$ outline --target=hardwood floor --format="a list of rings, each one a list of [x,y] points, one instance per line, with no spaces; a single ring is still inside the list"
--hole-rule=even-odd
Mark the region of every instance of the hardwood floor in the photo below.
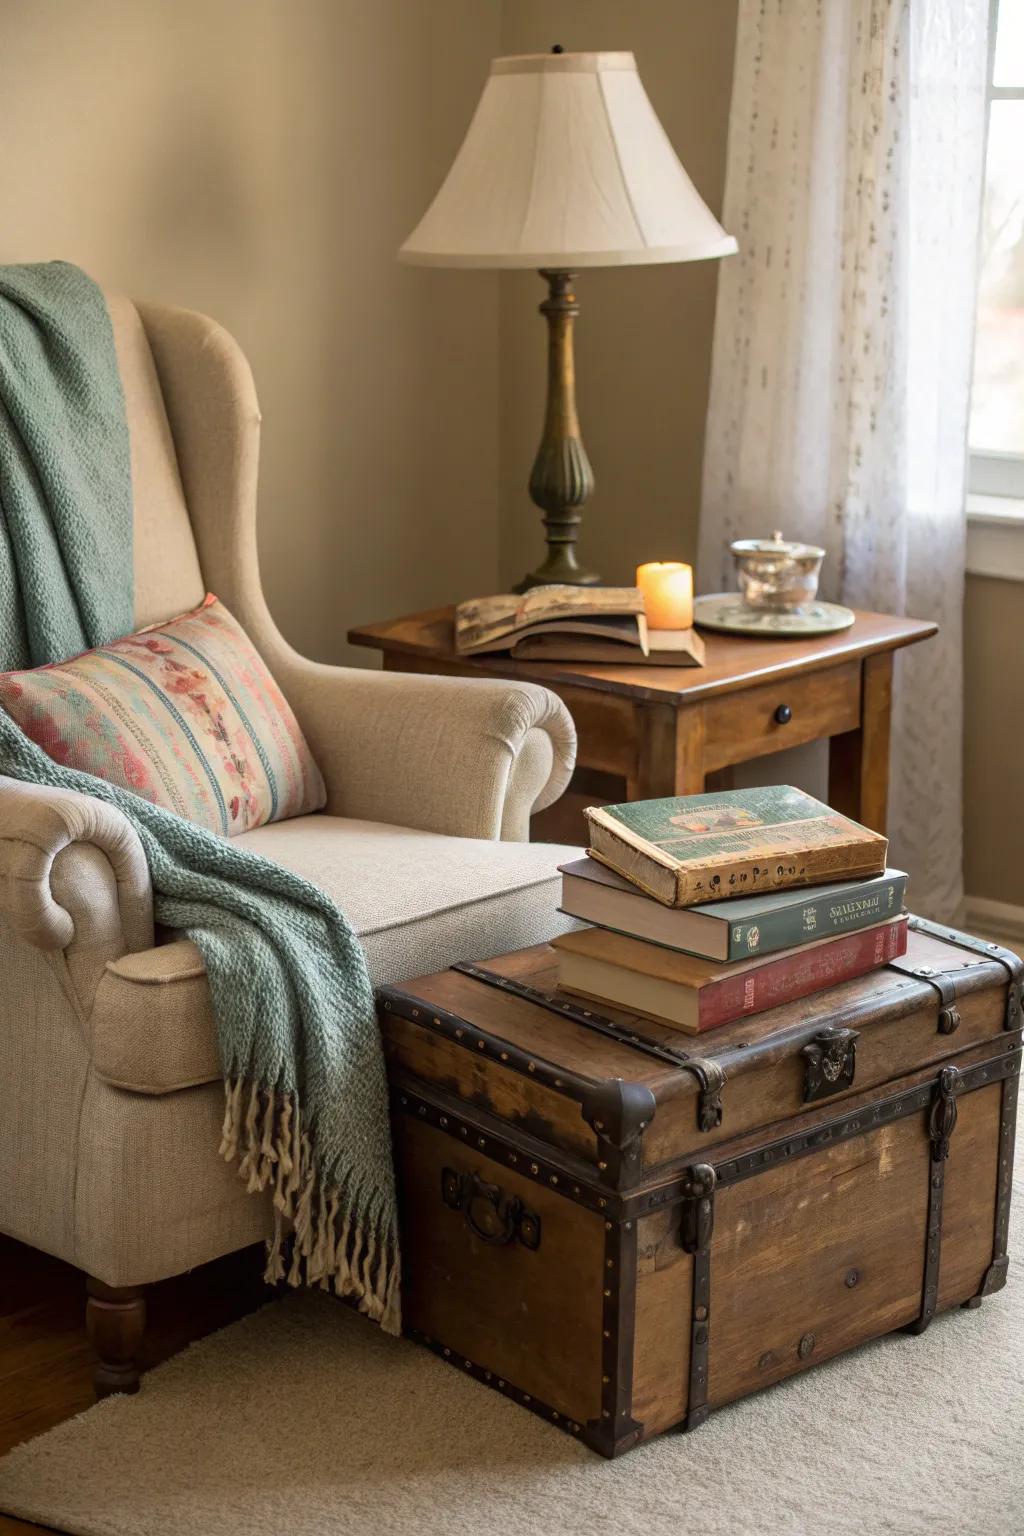
[[[91,1383],[92,1357],[84,1329],[85,1284],[83,1274],[66,1264],[0,1235],[0,1454],[88,1407],[94,1400]],[[147,1290],[148,1321],[142,1355],[144,1370],[161,1362],[192,1341],[219,1328],[272,1299],[275,1293],[262,1283],[263,1250],[258,1246],[229,1256],[180,1277],[154,1285]],[[0,1515],[0,1536],[38,1536],[42,1528]]]

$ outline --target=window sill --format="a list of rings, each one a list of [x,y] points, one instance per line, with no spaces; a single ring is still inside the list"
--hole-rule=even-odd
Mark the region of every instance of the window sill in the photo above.
[[[971,494],[967,498],[967,551],[966,566],[968,575],[1024,581],[1024,498]]]

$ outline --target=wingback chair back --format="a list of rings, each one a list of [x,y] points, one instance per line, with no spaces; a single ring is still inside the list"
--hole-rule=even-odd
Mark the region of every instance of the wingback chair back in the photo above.
[[[413,772],[382,779],[377,763],[337,762],[343,745],[337,708],[325,705],[326,670],[299,656],[283,638],[269,612],[260,583],[256,531],[260,412],[250,367],[239,345],[219,324],[197,313],[108,296],[131,442],[134,504],[135,620],[140,627],[168,619],[201,603],[207,590],[216,594],[240,621],[284,691],[326,776],[329,812],[417,826],[439,832],[522,839],[528,836],[528,812],[550,803],[563,790],[574,753],[574,734],[566,712],[553,696],[528,684],[506,694],[511,751],[493,765],[504,783],[479,775],[479,813],[467,823],[465,799],[453,819],[450,786],[441,782],[429,793]],[[447,678],[420,707],[435,714],[449,702],[455,714],[498,685]],[[386,698],[403,692],[400,677],[378,678],[373,701],[383,718]],[[358,714],[365,669],[341,669],[352,692],[351,712]],[[548,784],[537,799],[532,785]]]
[[[251,370],[237,343],[220,326],[200,314],[157,306],[138,306],[118,295],[107,296],[124,391],[131,445],[134,505],[135,618],[139,627],[161,621],[200,604],[207,590],[215,591],[243,624],[269,664],[280,663],[285,648],[262,599],[257,566],[255,528],[260,416]]]

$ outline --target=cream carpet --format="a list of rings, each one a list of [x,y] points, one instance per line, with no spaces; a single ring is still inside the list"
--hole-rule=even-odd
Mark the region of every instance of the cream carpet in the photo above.
[[[321,1293],[289,1296],[200,1343],[147,1376],[139,1397],[110,1399],[16,1451],[0,1464],[0,1510],[84,1536],[443,1536],[876,1536],[1020,1536],[1024,1529],[1024,1265],[1011,1263],[1009,1285],[979,1309],[941,1316],[920,1339],[896,1334],[717,1413],[694,1435],[669,1434],[611,1464],[413,1344],[390,1339]]]

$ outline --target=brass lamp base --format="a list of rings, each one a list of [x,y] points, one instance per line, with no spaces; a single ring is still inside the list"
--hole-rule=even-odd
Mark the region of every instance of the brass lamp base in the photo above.
[[[517,593],[544,584],[597,585],[602,578],[580,566],[575,550],[583,507],[594,486],[593,473],[581,437],[575,399],[573,325],[580,308],[572,288],[575,272],[543,269],[540,274],[549,284],[548,298],[538,307],[548,322],[548,394],[543,434],[528,484],[532,501],[542,510],[548,550],[545,561],[514,588]]]

